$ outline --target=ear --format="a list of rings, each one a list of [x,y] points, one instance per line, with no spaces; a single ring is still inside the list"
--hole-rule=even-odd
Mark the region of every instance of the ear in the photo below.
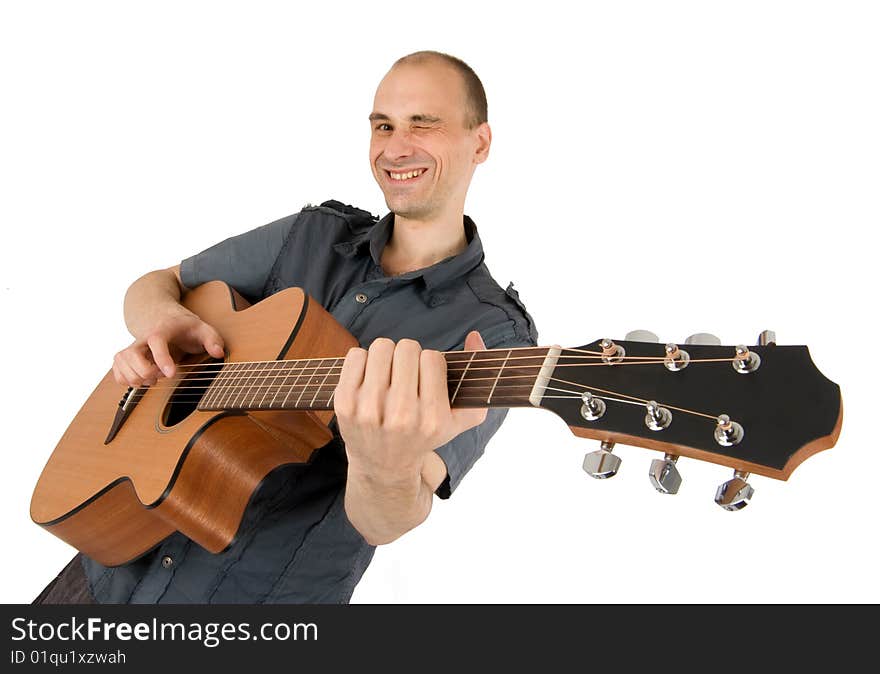
[[[483,163],[488,157],[492,139],[492,133],[488,122],[484,122],[477,127],[474,131],[476,135],[477,143],[474,158],[476,164]]]

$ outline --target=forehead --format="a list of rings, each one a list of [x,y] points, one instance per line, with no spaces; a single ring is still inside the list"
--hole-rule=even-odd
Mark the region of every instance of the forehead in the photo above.
[[[434,115],[444,119],[464,119],[466,110],[466,101],[464,84],[458,72],[445,63],[434,61],[428,61],[416,64],[403,64],[393,67],[379,84],[374,100],[373,112],[400,118],[408,118],[414,115]]]

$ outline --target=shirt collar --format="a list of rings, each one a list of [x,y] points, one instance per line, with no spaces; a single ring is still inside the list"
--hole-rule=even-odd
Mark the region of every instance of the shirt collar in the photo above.
[[[481,241],[475,224],[469,216],[463,215],[463,222],[468,243],[466,248],[459,254],[446,258],[428,267],[403,274],[399,278],[423,278],[426,288],[430,291],[450,281],[465,275],[479,265],[483,260],[484,255]],[[335,250],[346,257],[353,257],[357,255],[365,255],[367,248],[375,265],[381,268],[381,256],[393,230],[394,213],[389,213],[367,230],[358,234],[348,241],[339,243],[334,246]]]

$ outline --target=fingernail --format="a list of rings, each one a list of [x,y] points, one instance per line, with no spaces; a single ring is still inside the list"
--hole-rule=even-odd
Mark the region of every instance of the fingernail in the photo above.
[[[173,370],[170,366],[166,366],[163,370],[164,374],[168,377],[172,376]]]

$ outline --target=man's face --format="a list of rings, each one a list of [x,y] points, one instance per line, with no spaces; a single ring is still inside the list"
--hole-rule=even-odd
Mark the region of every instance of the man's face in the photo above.
[[[373,174],[384,194],[388,208],[397,215],[411,219],[424,220],[452,209],[463,209],[464,200],[475,166],[487,158],[490,135],[487,123],[472,130],[466,129],[467,108],[464,85],[460,75],[450,66],[442,62],[428,61],[417,64],[402,64],[393,68],[380,83],[375,96],[373,111],[370,116],[371,132],[370,157]]]

